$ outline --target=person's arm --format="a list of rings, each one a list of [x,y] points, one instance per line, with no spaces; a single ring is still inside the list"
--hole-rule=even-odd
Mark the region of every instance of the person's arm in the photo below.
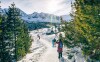
[[[58,44],[60,42],[55,42]]]

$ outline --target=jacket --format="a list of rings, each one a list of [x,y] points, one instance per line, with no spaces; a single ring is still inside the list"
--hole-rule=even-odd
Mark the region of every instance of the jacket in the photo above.
[[[60,42],[55,42],[59,45],[58,46],[57,52],[63,52],[63,48],[64,47],[60,48]]]

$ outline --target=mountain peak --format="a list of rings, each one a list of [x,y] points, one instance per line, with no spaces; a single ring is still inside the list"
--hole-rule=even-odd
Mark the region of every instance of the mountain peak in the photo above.
[[[24,21],[29,22],[52,22],[56,23],[60,22],[60,17],[52,14],[49,14],[41,12],[42,13],[35,12],[31,14],[26,14],[25,12],[18,8],[20,12],[20,16]],[[71,18],[69,15],[63,15],[62,18],[67,21],[68,20],[72,19]],[[7,11],[8,13],[8,8],[4,8],[6,9],[2,9],[0,10],[2,14],[6,14]]]

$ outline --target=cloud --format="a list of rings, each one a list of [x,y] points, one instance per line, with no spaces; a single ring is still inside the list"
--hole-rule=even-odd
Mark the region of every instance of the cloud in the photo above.
[[[58,15],[65,15],[69,14],[69,13],[71,10],[71,3],[70,5],[71,1],[74,1],[72,0],[1,0],[2,4],[1,3],[2,8],[8,8],[8,5],[9,7],[11,3],[15,2],[17,8],[18,7],[19,8],[28,14],[30,14],[34,12],[41,12],[53,14]]]

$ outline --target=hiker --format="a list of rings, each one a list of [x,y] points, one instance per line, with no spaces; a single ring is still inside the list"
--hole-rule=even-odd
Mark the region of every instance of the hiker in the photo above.
[[[59,60],[62,56],[62,54],[63,50],[62,52],[63,48],[63,43],[61,39],[59,39],[58,42],[55,42],[58,44],[58,48],[57,51],[59,55],[58,56]]]
[[[38,33],[37,37],[40,39],[40,37]]]
[[[55,37],[52,41],[52,47],[55,47],[56,38],[55,40]]]

